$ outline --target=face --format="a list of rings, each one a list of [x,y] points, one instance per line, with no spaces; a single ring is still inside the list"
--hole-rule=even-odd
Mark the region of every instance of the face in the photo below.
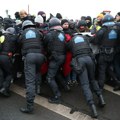
[[[116,21],[120,21],[120,16],[118,15],[116,15],[116,19],[115,17]]]
[[[99,22],[103,20],[102,19],[101,17],[97,17],[97,21]]]
[[[47,15],[45,14],[40,15],[44,17]]]
[[[79,29],[80,32],[84,32],[86,28],[85,26],[80,26]]]
[[[91,22],[89,21],[91,20],[86,20],[87,23]]]
[[[71,27],[69,28],[74,28],[76,26],[74,25],[76,24],[72,23],[68,25]]]
[[[65,29],[68,29],[69,28],[69,24],[70,23],[66,22],[61,26]]]
[[[19,14],[21,19],[27,16],[28,15],[24,12],[20,12],[20,14]]]

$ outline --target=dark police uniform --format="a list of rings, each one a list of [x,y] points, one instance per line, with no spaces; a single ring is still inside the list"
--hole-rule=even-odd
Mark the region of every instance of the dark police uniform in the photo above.
[[[116,55],[115,55],[114,62],[113,61],[114,69],[115,69],[115,73],[116,73],[117,79],[116,79],[116,84],[113,90],[112,90],[117,91],[117,90],[120,90],[120,41],[118,40],[118,42],[117,42],[117,46],[116,46]],[[117,22],[116,25],[117,26],[119,31],[120,31],[120,21]],[[120,38],[117,38],[120,39]],[[120,33],[120,32],[119,32]],[[120,37],[120,36],[119,36]]]
[[[39,75],[39,70],[41,65],[44,61],[45,58],[43,54],[42,53],[42,47],[43,49],[42,40],[42,36],[39,31],[34,28],[34,24],[31,21],[27,20],[23,22],[23,28],[24,30],[22,34],[21,35],[21,42],[20,40],[22,47],[22,54],[24,62],[24,71],[25,75],[26,91],[27,107],[28,108],[21,108],[20,110],[25,113],[29,113],[33,112],[33,105],[35,97],[36,91],[35,93],[36,88],[37,76],[38,73]]]
[[[45,45],[47,47],[50,60],[49,63],[48,71],[47,76],[47,80],[54,94],[54,97],[50,99],[49,98],[49,102],[53,102],[56,103],[60,102],[59,99],[61,95],[60,90],[59,92],[58,86],[55,79],[56,74],[63,63],[64,63],[65,59],[65,37],[64,33],[60,30],[53,30],[55,29],[51,30],[50,31],[45,37],[45,41],[44,39]]]
[[[114,19],[112,15],[108,14],[109,15],[105,15],[102,21],[103,23],[102,28],[97,32],[94,40],[92,41],[95,43],[100,46],[99,47],[100,49],[99,48],[98,64],[98,79],[99,85],[101,89],[102,90],[103,90],[105,78],[106,77],[105,73],[106,75],[106,70],[109,70],[109,66],[113,64],[113,61],[115,57],[116,53],[116,49],[119,43],[120,31],[118,28],[119,27],[115,24]],[[114,77],[116,79],[115,77],[117,76],[111,76]]]
[[[99,44],[99,49],[98,64],[98,80],[100,88],[103,90],[106,73],[107,68],[111,65],[114,59],[116,52],[116,47],[118,42],[119,34],[119,29],[118,31],[117,27],[114,22],[110,21],[112,22],[110,22],[103,24],[102,28],[98,31],[94,40],[94,41],[98,46]]]
[[[8,28],[5,32],[3,36],[4,36],[4,40],[3,43],[1,43],[2,48],[0,52],[0,68],[3,73],[2,72],[3,76],[2,78],[4,78],[0,80],[2,80],[0,87],[1,85],[0,93],[1,93],[6,96],[10,96],[9,91],[10,86],[12,78],[12,68],[13,66],[12,61],[12,57],[15,52],[16,46],[15,47],[16,43],[16,37],[13,33],[13,32],[8,31],[11,30],[15,31],[14,30],[14,28],[10,27],[11,28]]]
[[[97,117],[97,113],[94,103],[92,92],[90,88],[90,85],[92,85],[93,89],[100,99],[102,105],[105,105],[102,95],[101,91],[96,80],[95,79],[95,64],[94,64],[92,52],[88,42],[86,36],[83,36],[79,34],[76,34],[72,39],[70,42],[68,42],[67,48],[72,52],[73,56],[73,58],[71,64],[73,68],[73,69],[78,75],[82,88],[83,92],[88,104],[89,104],[91,108],[93,113],[93,117]]]

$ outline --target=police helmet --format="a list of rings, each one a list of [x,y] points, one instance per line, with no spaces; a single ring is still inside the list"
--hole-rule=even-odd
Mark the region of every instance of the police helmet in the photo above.
[[[109,15],[105,15],[102,21],[103,23],[107,22],[111,22],[114,21],[114,17],[112,15],[108,14]]]
[[[34,27],[36,26],[32,23],[33,22],[29,20],[25,20],[22,24],[22,29],[23,29],[28,26],[33,26]]]
[[[16,30],[15,32],[15,28],[11,27],[9,27],[9,29],[8,27],[4,33],[15,34]]]
[[[49,26],[50,28],[56,26],[61,26],[61,22],[58,18],[54,17],[52,18],[51,18],[49,22]]]

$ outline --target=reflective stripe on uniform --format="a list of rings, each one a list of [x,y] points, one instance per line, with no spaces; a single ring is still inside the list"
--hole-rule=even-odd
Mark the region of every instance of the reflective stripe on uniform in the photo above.
[[[0,43],[3,43],[5,39],[5,36],[1,36],[0,39]]]

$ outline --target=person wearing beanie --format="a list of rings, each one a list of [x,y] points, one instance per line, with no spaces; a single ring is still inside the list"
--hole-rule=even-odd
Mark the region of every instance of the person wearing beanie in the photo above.
[[[104,15],[103,14],[99,14],[97,17],[97,22],[99,26],[102,26],[102,20],[104,17]]]
[[[80,20],[85,20],[86,18],[86,16],[81,16]]]
[[[87,16],[85,19],[85,20],[87,24],[87,25],[89,29],[92,24],[91,20],[92,22],[92,20],[90,16]]]
[[[63,30],[65,33],[66,34],[70,34],[71,35],[69,27],[69,21],[66,19],[62,19],[61,21],[61,25],[63,29]]]
[[[102,19],[104,18],[104,15],[102,14],[100,14],[96,17]]]
[[[80,20],[77,25],[78,32],[81,32],[79,33],[84,32],[89,32],[90,31],[87,25],[87,22],[84,20]]]
[[[47,35],[48,29],[48,25],[46,26],[44,26],[45,24],[42,16],[40,15],[38,15],[36,16],[34,21],[35,21],[36,28],[39,32],[41,35],[43,39],[46,33]],[[36,83],[39,83],[35,86],[37,86],[36,91],[37,94],[40,95],[41,91],[42,78],[44,74],[45,75],[47,73],[48,67],[48,62],[46,58],[46,61],[41,65],[40,70],[40,74],[41,72],[39,79],[38,77],[38,82]],[[46,54],[46,49],[43,49],[42,53],[45,55],[46,55],[45,52]]]
[[[68,84],[68,85],[72,85],[72,83],[77,83],[76,80],[76,73],[75,75],[70,66],[70,64],[72,59],[72,55],[71,52],[67,51],[66,53],[66,57],[65,62],[63,66],[63,73]],[[69,42],[70,41],[72,37],[72,33],[69,27],[69,21],[66,19],[62,19],[61,21],[61,25],[65,34],[66,38],[66,42]]]
[[[20,17],[19,12],[15,12],[15,14],[14,14],[16,19],[19,20],[20,20]]]
[[[56,16],[58,19],[62,20],[62,15],[59,13],[57,13]]]
[[[61,25],[63,25],[65,23],[69,23],[67,19],[62,19],[61,21]]]
[[[36,27],[39,27],[43,24],[44,20],[43,22],[43,17],[41,15],[37,15],[39,16],[36,16],[34,22],[35,20]]]
[[[45,35],[47,33],[49,29],[48,22],[46,20],[46,13],[43,11],[39,11],[37,15],[41,15],[43,18],[43,24],[40,26],[42,30],[44,33]]]
[[[64,31],[65,32],[69,30],[69,23],[67,19],[62,19],[61,21],[61,25]]]
[[[38,15],[41,15],[43,18],[44,22],[46,22],[46,13],[44,11],[40,11],[39,10]]]
[[[77,32],[76,27],[76,23],[73,21],[69,21],[69,27],[72,35],[73,34]]]

